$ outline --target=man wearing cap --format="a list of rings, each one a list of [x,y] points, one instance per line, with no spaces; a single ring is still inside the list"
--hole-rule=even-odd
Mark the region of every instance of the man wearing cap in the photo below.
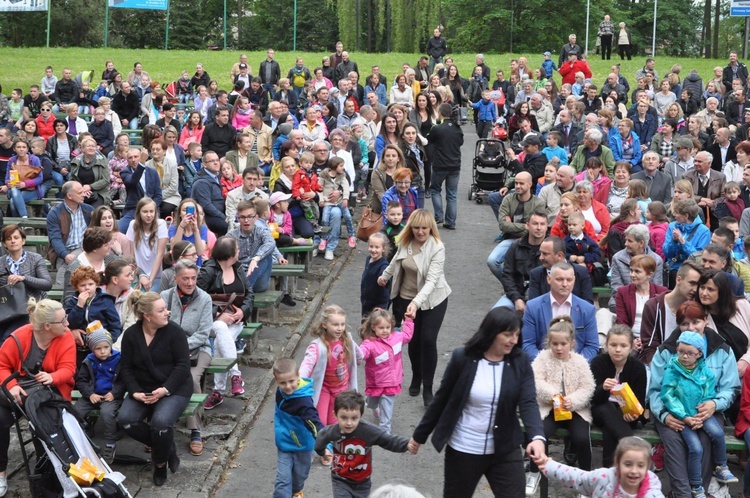
[[[670,158],[664,167],[663,172],[669,175],[672,179],[673,185],[684,176],[683,175],[694,168],[692,153],[693,143],[691,138],[682,136],[675,141],[676,157]]]
[[[544,175],[544,170],[547,163],[546,156],[541,153],[542,145],[542,141],[540,136],[535,134],[528,134],[520,144],[525,154],[523,165],[517,160],[515,152],[511,149],[506,152],[509,160],[509,169],[517,173],[524,171],[528,172],[532,178],[532,185],[536,185],[538,180]]]
[[[562,46],[559,58],[558,65],[561,68],[565,62],[569,61],[569,57],[568,57],[571,52],[578,54],[582,53],[582,50],[580,46],[576,44],[577,38],[575,34],[569,34],[569,42]],[[588,78],[592,77],[589,74]]]
[[[578,59],[580,52],[578,51],[570,51],[567,55],[568,59],[565,63],[561,63],[559,71],[562,77],[562,84],[568,83],[572,86],[575,82],[575,74],[578,72],[582,72],[585,78],[591,78],[592,74],[588,64],[585,62]]]
[[[239,72],[235,75],[234,80],[235,84],[241,80],[244,84],[243,89],[250,88],[250,85],[252,77],[249,73],[249,66],[245,63],[240,63],[238,66],[238,70]]]

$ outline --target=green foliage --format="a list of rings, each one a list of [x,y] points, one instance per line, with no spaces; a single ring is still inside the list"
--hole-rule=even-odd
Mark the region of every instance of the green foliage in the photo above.
[[[206,23],[201,3],[190,0],[170,0],[169,8],[170,20],[169,49],[182,49],[197,50],[205,47],[204,38],[206,31]]]
[[[293,42],[293,22],[294,0],[256,0],[245,4],[246,8],[252,10],[254,15],[241,17],[241,26],[240,49],[263,50],[273,46],[276,50],[292,50]],[[329,51],[334,48],[338,34],[336,27],[336,17],[330,4],[313,0],[297,0],[297,48],[298,52],[309,51]]]
[[[166,13],[162,11],[123,9],[110,8],[109,46],[116,47],[141,48],[163,48],[165,39]]]

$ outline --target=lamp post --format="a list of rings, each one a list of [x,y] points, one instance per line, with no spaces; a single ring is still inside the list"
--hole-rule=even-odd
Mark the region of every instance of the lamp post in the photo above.
[[[658,0],[654,0],[654,18],[653,22],[652,41],[652,51],[651,58],[655,57],[656,37],[656,20],[657,12]]]
[[[586,35],[584,52],[588,57],[588,51],[589,33],[590,11],[590,0],[587,0],[586,17]]]

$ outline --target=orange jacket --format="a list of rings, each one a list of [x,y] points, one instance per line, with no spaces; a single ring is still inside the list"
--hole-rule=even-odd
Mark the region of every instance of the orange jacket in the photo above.
[[[65,334],[52,340],[49,346],[44,360],[42,364],[42,369],[51,375],[53,380],[52,384],[57,387],[63,397],[71,401],[71,392],[75,384],[74,377],[76,366],[76,352],[75,341],[71,332],[66,330]],[[16,342],[9,337],[0,347],[0,383],[14,372],[21,370],[21,360]],[[12,333],[19,339],[25,359],[30,349],[33,332],[33,325],[29,324],[21,327]],[[14,387],[18,383],[14,380],[8,384],[8,388]]]

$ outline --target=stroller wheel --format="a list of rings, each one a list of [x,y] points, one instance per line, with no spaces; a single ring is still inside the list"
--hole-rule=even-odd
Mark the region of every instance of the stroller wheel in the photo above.
[[[474,200],[474,199],[476,196],[476,192],[474,188],[472,186],[469,191],[468,198],[469,201]]]
[[[481,197],[476,197],[475,202],[479,205],[483,204],[483,198]]]

